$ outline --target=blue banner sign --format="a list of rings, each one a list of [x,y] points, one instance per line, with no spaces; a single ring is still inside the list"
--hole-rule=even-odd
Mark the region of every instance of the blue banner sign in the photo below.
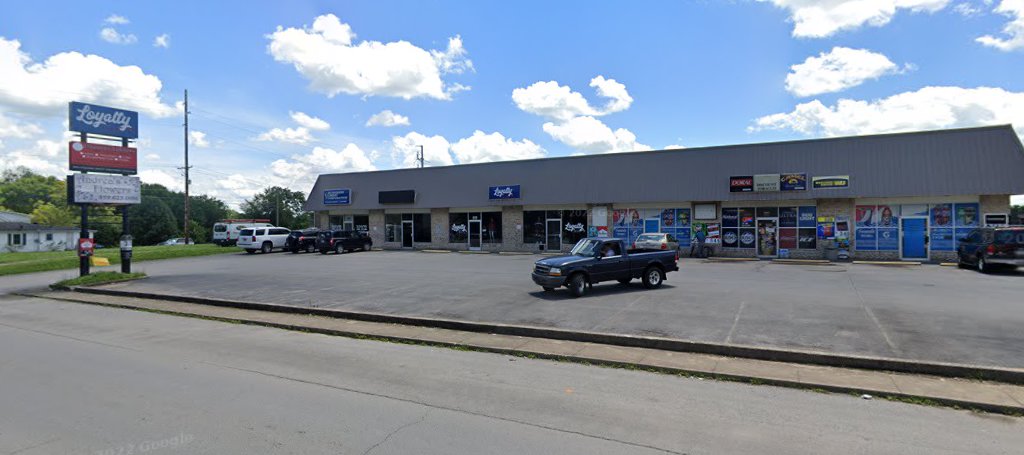
[[[877,247],[878,251],[899,251],[899,228],[877,228]]]
[[[855,234],[855,240],[854,245],[856,250],[863,251],[874,251],[878,249],[877,229],[873,228],[865,228],[863,229],[856,229]]]
[[[351,202],[351,193],[350,189],[331,189],[329,190],[324,190],[323,195],[323,201],[324,205],[349,205]]]
[[[97,105],[75,102],[69,102],[69,129],[76,132],[109,136],[132,139],[138,138],[138,112]]]
[[[489,199],[493,200],[498,199],[516,199],[520,198],[520,185],[505,185],[503,186],[491,186],[489,189]]]

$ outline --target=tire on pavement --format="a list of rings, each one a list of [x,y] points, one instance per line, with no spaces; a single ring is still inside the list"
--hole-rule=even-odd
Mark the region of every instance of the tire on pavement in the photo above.
[[[581,297],[586,293],[586,289],[587,285],[585,275],[582,273],[577,273],[570,277],[568,287],[570,292],[573,297]]]
[[[660,287],[664,280],[664,272],[659,267],[651,266],[643,271],[642,281],[645,288],[652,289]]]

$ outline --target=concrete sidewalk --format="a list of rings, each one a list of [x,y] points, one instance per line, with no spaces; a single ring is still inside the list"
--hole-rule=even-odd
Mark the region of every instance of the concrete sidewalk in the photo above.
[[[159,312],[342,336],[428,344],[516,355],[574,361],[602,365],[643,369],[668,373],[684,374],[833,392],[864,394],[914,402],[939,404],[1014,415],[1024,414],[1024,386],[973,380],[769,361],[562,340],[504,335],[426,327],[214,306],[190,303],[71,292],[46,292],[35,295],[50,299]]]

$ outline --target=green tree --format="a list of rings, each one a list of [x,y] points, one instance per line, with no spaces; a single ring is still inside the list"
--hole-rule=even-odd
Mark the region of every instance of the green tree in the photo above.
[[[301,229],[309,227],[312,223],[312,213],[303,211],[303,206],[306,200],[305,193],[275,186],[266,189],[252,198],[243,202],[241,206],[241,214],[243,218],[266,218],[277,225],[294,229]]]
[[[152,245],[177,236],[179,230],[173,213],[166,203],[161,198],[150,196],[142,196],[141,204],[132,206],[128,211],[134,243],[140,245]]]
[[[72,207],[67,206],[66,204],[58,205],[51,202],[44,202],[36,205],[35,209],[30,214],[32,222],[43,225],[67,227],[80,225],[80,217],[79,212]]]
[[[45,177],[24,168],[13,170],[7,170],[0,174],[0,205],[4,206],[11,211],[28,214],[34,210],[37,204],[44,203],[57,203],[62,200],[66,201],[66,188],[63,181],[54,177]]]
[[[207,227],[195,219],[191,219],[189,225],[189,238],[196,243],[207,243],[212,242],[211,232],[212,226]]]

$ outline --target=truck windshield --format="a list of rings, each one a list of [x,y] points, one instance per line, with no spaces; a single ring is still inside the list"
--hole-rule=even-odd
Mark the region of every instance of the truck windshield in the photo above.
[[[588,257],[592,257],[602,242],[598,240],[588,239],[582,239],[571,249],[571,254]]]

